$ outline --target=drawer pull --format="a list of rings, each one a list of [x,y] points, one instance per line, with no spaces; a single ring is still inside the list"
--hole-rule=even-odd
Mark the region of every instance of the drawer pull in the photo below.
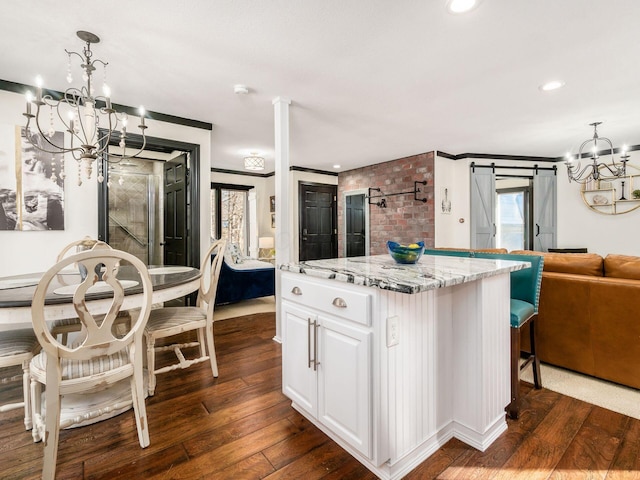
[[[291,293],[294,295],[302,295],[302,290],[298,287],[296,286],[292,288]]]
[[[335,307],[342,308],[346,308],[347,306],[347,304],[345,300],[339,297],[335,297],[332,303]]]

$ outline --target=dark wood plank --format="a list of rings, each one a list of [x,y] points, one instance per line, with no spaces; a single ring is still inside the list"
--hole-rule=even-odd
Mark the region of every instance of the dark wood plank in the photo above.
[[[496,440],[486,452],[481,452],[461,443],[461,448],[465,448],[465,454],[453,459],[450,467],[446,469],[446,478],[453,480],[466,480],[470,478],[482,478],[486,475],[496,475],[500,469],[519,447],[530,432],[538,426],[561,396],[560,394],[546,390],[530,390],[527,402],[523,402],[518,420],[507,419],[509,427],[507,431]],[[434,478],[436,473],[441,473],[435,468],[431,467],[432,456],[406,478],[420,478],[420,472],[428,467]]]
[[[606,476],[606,480],[630,480],[640,477],[640,420],[629,418],[628,426],[615,459],[614,459]]]
[[[572,475],[582,475],[586,479],[604,479],[619,448],[622,439],[628,427],[629,418],[615,412],[610,411],[594,405],[591,412],[567,449],[563,457],[558,463],[554,472],[548,479],[553,480],[561,480],[566,478],[566,472],[571,472]]]
[[[214,380],[208,364],[203,363],[183,371],[173,371],[159,376],[157,394],[147,400],[151,445],[144,450],[139,447],[133,414],[129,412],[93,425],[61,432],[57,471],[59,479],[122,479],[127,478],[178,479],[274,479],[374,480],[375,476],[290,406],[290,402],[281,392],[281,346],[272,340],[275,330],[274,314],[262,314],[220,321],[215,324],[220,377]],[[404,478],[410,480],[442,478],[449,480],[539,479],[575,479],[594,478],[610,480],[640,479],[640,421],[544,389],[536,390],[522,382],[523,406],[518,421],[508,420],[508,430],[483,453],[455,439],[451,440]],[[0,413],[0,479],[39,479],[42,465],[42,445],[33,443],[29,432],[24,431],[21,411]],[[19,396],[21,390],[14,385],[0,385],[0,399]]]
[[[578,432],[593,407],[589,404],[569,397],[561,396],[550,411],[540,423],[524,440],[520,446],[509,459],[491,478],[498,480],[505,480],[524,479],[529,480],[548,479],[551,474]]]

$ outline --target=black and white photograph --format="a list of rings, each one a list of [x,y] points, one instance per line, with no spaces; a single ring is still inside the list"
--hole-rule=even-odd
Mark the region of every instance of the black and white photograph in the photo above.
[[[16,230],[18,225],[18,217],[16,197],[17,195],[17,183],[15,153],[15,135],[16,127],[8,124],[0,124],[0,230]]]
[[[48,144],[47,140],[41,135],[32,131],[25,133],[25,128],[20,128],[20,165],[22,174],[20,179],[22,187],[22,201],[20,205],[18,222],[20,230],[64,230],[64,179],[62,173],[62,167],[64,158],[62,152],[48,153],[34,147],[34,143],[44,149],[54,151],[54,147]],[[62,145],[64,139],[63,132],[54,132],[51,140],[53,144]],[[26,134],[30,135],[28,140]]]

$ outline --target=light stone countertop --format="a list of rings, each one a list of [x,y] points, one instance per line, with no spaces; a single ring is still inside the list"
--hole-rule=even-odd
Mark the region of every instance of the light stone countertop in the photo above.
[[[416,264],[398,264],[388,255],[328,259],[286,264],[280,266],[280,270],[303,274],[313,277],[328,279],[403,293],[413,294],[433,289],[447,287],[530,267],[527,262],[446,256],[435,256],[423,255]]]

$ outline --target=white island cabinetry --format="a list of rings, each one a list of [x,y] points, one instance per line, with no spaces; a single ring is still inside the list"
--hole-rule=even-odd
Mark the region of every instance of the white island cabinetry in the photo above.
[[[530,266],[522,262],[423,255],[418,265],[398,266],[387,256],[312,261],[282,266],[279,306],[282,320],[283,362],[283,391],[292,401],[293,406],[380,478],[387,480],[400,479],[453,437],[484,451],[506,428],[504,408],[510,401],[510,373],[509,272]]]
[[[369,458],[371,453],[371,329],[366,326],[368,307],[356,312],[348,311],[370,301],[369,295],[353,297],[343,290],[337,293],[329,286],[320,286],[286,273],[283,277],[283,297],[282,308],[283,330],[283,392],[292,399],[296,408],[312,416],[314,420],[341,437],[360,453]],[[356,322],[327,312],[332,306],[348,316],[354,315]],[[336,307],[334,303],[346,306]],[[323,309],[323,298],[326,304]]]

